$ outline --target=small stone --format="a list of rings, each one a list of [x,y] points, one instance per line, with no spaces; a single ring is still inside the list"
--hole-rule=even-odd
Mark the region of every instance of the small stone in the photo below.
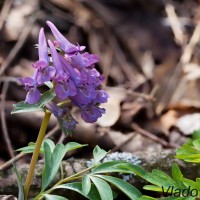
[[[0,195],[0,200],[17,200],[17,198],[12,195]]]

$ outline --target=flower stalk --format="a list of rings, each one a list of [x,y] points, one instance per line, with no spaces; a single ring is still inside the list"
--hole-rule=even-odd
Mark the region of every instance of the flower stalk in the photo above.
[[[28,173],[24,187],[24,195],[25,200],[27,200],[29,189],[33,179],[35,167],[37,162],[40,151],[41,146],[45,135],[48,124],[51,114],[50,112],[45,112],[45,115],[42,122],[38,136],[35,147],[32,157]]]

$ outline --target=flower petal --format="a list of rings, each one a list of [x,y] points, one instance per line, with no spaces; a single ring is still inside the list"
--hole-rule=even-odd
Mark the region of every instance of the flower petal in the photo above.
[[[102,116],[102,114],[106,113],[105,112],[105,109],[97,107],[98,106],[93,106],[94,105],[90,106],[87,106],[82,108],[81,111],[81,116],[84,121],[88,123],[92,123],[96,122],[98,118]]]
[[[67,40],[58,30],[54,24],[52,22],[48,21],[46,22],[47,24],[50,28],[53,34],[57,41],[60,44],[61,50],[62,48],[64,52],[65,50],[65,52],[70,54],[75,53],[78,51],[78,48]]]
[[[67,97],[74,96],[76,95],[77,91],[75,84],[72,82],[74,81],[68,80],[65,82],[61,83],[57,83],[55,87],[55,92],[57,96],[61,99],[66,99]]]
[[[45,34],[44,33],[44,29],[42,28],[41,27],[39,35],[38,48],[39,60],[44,62],[46,63],[46,67],[47,66],[49,62],[48,51],[46,40]]]
[[[25,103],[34,104],[35,104],[39,101],[41,94],[37,88],[34,88],[32,89],[28,92],[26,96]]]
[[[55,68],[51,66],[47,67],[43,70],[39,71],[41,70],[38,70],[37,80],[38,84],[44,84],[42,83],[47,82],[51,80],[54,76],[56,72]]]

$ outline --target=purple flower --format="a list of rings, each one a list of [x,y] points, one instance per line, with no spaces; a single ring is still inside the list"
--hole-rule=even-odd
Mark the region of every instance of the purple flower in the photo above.
[[[77,94],[75,96],[71,97],[70,98],[75,105],[79,107],[84,106],[82,105],[86,105],[92,102],[92,100],[96,98],[96,93],[95,88],[91,85],[82,85],[77,88]]]
[[[24,87],[27,92],[28,92],[26,96],[25,103],[34,104],[38,102],[40,98],[41,94],[39,90],[37,88],[37,84],[35,80],[36,79],[34,79],[30,77],[28,77],[20,79],[21,83],[26,87]]]
[[[59,107],[54,103],[53,102],[49,102],[46,106],[55,116],[59,121],[61,121],[62,124],[62,128],[69,130],[73,130],[78,122],[74,119],[70,113],[69,109],[68,108],[64,108],[64,109]]]
[[[45,82],[50,81],[53,76],[54,76],[56,71],[54,67],[50,66],[49,65],[48,49],[46,41],[46,38],[44,33],[44,29],[42,27],[39,34],[38,49],[39,59],[34,65],[33,63],[33,67],[37,69],[36,78],[38,84],[43,84]]]
[[[99,104],[107,102],[108,94],[102,89],[101,84],[104,80],[104,78],[95,68],[95,64],[99,61],[99,57],[97,55],[88,53],[89,52],[81,53],[85,48],[84,46],[76,45],[69,42],[58,30],[53,23],[47,21],[47,23],[55,37],[56,41],[52,42],[49,39],[47,44],[43,28],[42,27],[39,34],[38,49],[39,60],[33,64],[35,71],[33,76],[22,79],[20,80],[24,85],[27,92],[25,102],[32,104],[36,103],[39,101],[41,94],[38,88],[46,82],[50,81],[53,86],[52,90],[56,93],[56,96],[63,100],[68,98],[72,103],[80,109],[83,120],[90,123],[95,122],[106,111],[102,108],[98,107]],[[57,118],[62,127],[71,130],[76,126],[77,122],[70,113],[67,107],[62,108],[51,102],[46,104],[46,106]],[[48,53],[48,45],[50,49],[50,56]],[[58,47],[60,51],[56,51]]]
[[[81,79],[82,83],[92,84],[94,87],[98,87],[104,80],[104,77],[101,75],[100,74],[95,68],[90,69],[88,68],[84,68],[86,69],[82,69],[81,72]]]
[[[99,57],[98,56],[94,54],[90,54],[87,52],[82,54],[78,53],[77,54],[72,56],[71,59],[71,63],[72,61],[73,65],[79,69],[88,67],[95,66],[93,65],[99,61]]]
[[[78,46],[76,46],[69,42],[58,30],[52,22],[48,21],[47,20],[47,24],[50,28],[53,34],[56,39],[56,40],[59,44],[62,50],[69,55],[72,55],[76,53],[85,49],[85,47],[83,46],[76,45]]]
[[[63,80],[56,83],[55,90],[56,95],[61,99],[66,99],[68,97],[76,95],[77,91],[75,84],[69,79],[63,79]]]
[[[69,79],[69,74],[64,71],[63,68],[63,61],[61,61],[61,56],[59,56],[52,42],[50,41],[48,41],[50,48],[53,62],[57,72],[56,73],[56,77],[54,78],[55,84],[56,82],[55,88],[55,92],[57,96],[61,99],[66,99],[67,97],[76,95],[76,87],[73,81]]]
[[[98,118],[102,116],[102,114],[106,113],[105,112],[105,109],[101,108],[97,107],[99,106],[94,105],[90,104],[92,105],[87,105],[82,107],[81,110],[81,116],[85,122],[89,123],[93,123],[97,121]]]
[[[98,89],[100,90],[97,90],[97,94],[95,100],[94,98],[94,102],[99,103],[106,103],[109,97],[108,93],[101,89],[102,90]]]

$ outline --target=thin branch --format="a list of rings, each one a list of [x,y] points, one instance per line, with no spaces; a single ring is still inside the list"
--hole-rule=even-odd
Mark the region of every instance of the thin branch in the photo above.
[[[0,30],[1,30],[7,17],[12,6],[13,0],[6,0],[4,3],[3,7],[0,14]]]
[[[185,37],[184,39],[184,34],[182,30],[181,29],[181,25],[178,17],[176,13],[173,5],[172,4],[168,4],[165,6],[165,10],[167,14],[167,16],[168,18],[173,32],[175,37],[176,42],[182,46],[183,45],[185,41],[184,42]]]
[[[14,152],[13,149],[9,136],[6,123],[5,112],[5,107],[6,95],[8,88],[9,84],[8,82],[4,82],[2,91],[1,102],[1,120],[3,135],[3,137],[5,141],[6,145],[8,149],[8,152],[11,158],[15,157],[14,156]]]
[[[156,112],[158,114],[160,114],[164,108],[169,102],[173,93],[176,88],[176,87],[173,86],[177,86],[180,80],[182,72],[182,67],[186,64],[190,62],[194,49],[195,45],[196,46],[200,39],[200,23],[198,23],[188,44],[187,44],[183,50],[183,52],[179,62],[176,67],[171,76],[168,82],[168,84],[166,88],[165,87],[165,92],[160,100],[159,104],[157,105]]]
[[[0,75],[2,75],[6,69],[11,63],[16,56],[17,55],[24,44],[33,26],[33,24],[35,21],[36,20],[36,16],[34,15],[35,16],[31,16],[27,21],[27,23],[21,33],[19,38],[17,42],[10,52],[6,59],[3,63],[0,68]]]
[[[28,154],[21,153],[17,155],[3,164],[3,165],[0,166],[0,171],[1,171],[11,166],[12,166],[12,164],[24,157],[24,156]]]
[[[132,130],[133,129],[144,136],[149,138],[161,144],[166,147],[173,147],[177,148],[177,145],[172,145],[165,141],[166,140],[161,139],[158,137],[147,131],[143,129],[138,125],[136,123],[132,123],[131,126]]]
[[[16,162],[20,159],[24,157],[24,156],[28,154],[21,153],[17,155],[11,159],[7,161],[7,162],[0,166],[0,171],[1,171],[11,166],[12,164],[12,163]],[[53,135],[60,129],[59,126],[60,125],[56,125],[55,127],[46,134],[45,139],[49,138]]]

